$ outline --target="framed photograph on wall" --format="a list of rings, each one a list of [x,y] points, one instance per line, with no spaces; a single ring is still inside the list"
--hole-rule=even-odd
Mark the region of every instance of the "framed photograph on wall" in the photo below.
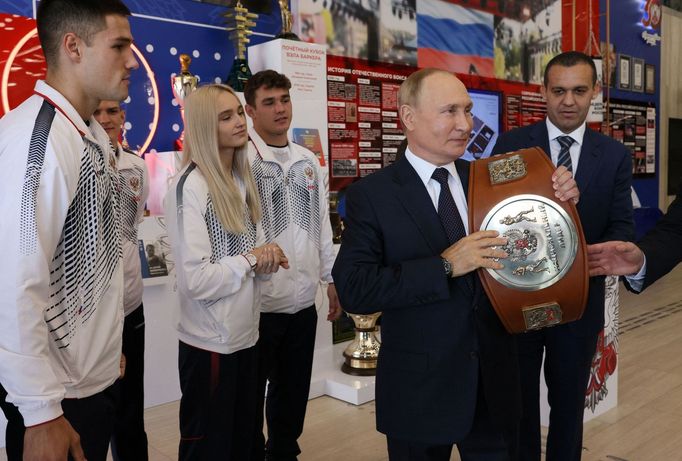
[[[640,92],[644,92],[644,83],[645,77],[644,60],[640,58],[632,58],[632,91]]]
[[[625,90],[631,90],[631,57],[626,55],[618,55],[618,89]]]
[[[656,86],[655,77],[655,64],[645,64],[645,93],[651,94],[655,93]]]
[[[602,63],[603,85],[613,88],[616,84],[617,66],[616,52],[613,43],[608,44],[601,41],[600,46],[601,56],[603,57]]]

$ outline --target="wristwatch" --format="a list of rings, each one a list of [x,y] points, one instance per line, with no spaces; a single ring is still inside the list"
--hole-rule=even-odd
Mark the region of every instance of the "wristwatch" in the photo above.
[[[444,270],[447,277],[451,277],[452,275],[452,266],[449,260],[445,259],[446,258],[441,258],[443,265]]]
[[[256,268],[257,264],[257,257],[251,253],[246,253],[248,254],[243,254],[243,255],[250,265],[252,270],[254,270]]]

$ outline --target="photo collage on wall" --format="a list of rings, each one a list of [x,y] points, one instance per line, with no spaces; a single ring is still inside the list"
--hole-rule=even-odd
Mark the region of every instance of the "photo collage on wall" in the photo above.
[[[298,35],[304,41],[328,45],[329,55],[363,59],[385,63],[424,67],[435,67],[459,73],[530,83],[540,83],[545,64],[555,55],[561,52],[561,1],[521,2],[472,0],[464,1],[424,0],[301,0],[298,5],[300,20]]]
[[[648,104],[611,99],[609,107],[609,122],[611,130],[610,134],[612,138],[624,144],[632,153],[633,173],[634,177],[644,177],[655,176],[655,153],[656,109]]]

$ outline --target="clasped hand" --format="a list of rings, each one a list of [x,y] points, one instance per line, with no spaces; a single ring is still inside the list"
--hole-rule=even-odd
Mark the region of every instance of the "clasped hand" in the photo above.
[[[278,271],[280,267],[287,269],[289,268],[288,260],[282,249],[275,243],[271,243],[255,248],[250,252],[256,257],[257,261],[256,268],[254,269],[257,274],[270,274]]]

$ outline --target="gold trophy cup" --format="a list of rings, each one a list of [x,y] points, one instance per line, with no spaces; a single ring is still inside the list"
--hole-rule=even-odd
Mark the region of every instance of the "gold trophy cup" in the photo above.
[[[354,314],[347,314],[353,319],[355,327],[355,338],[343,352],[345,360],[341,368],[344,373],[356,376],[372,376],[376,374],[377,361],[380,347],[380,342],[376,336],[377,329],[376,322],[381,313],[380,312],[368,315]]]
[[[184,124],[184,99],[197,88],[199,79],[190,72],[189,68],[191,61],[191,57],[186,54],[181,54],[179,57],[181,68],[180,74],[177,75],[171,78],[171,84],[174,96],[180,107],[181,115]],[[182,150],[184,138],[184,129],[180,136],[175,142],[175,150]]]
[[[288,6],[288,0],[278,0],[280,10],[282,25],[281,32],[276,36],[279,38],[291,40],[300,41],[299,37],[292,31],[293,21],[293,17],[291,12]]]

